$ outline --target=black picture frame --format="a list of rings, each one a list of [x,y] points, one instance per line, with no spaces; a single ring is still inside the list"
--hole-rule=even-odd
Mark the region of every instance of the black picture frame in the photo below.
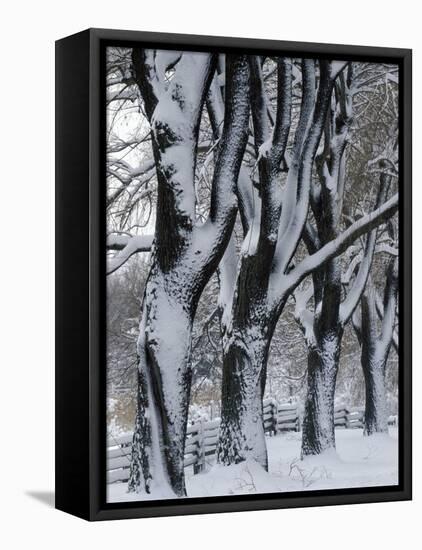
[[[56,508],[88,520],[103,520],[313,506],[408,500],[412,497],[412,473],[411,316],[412,283],[411,278],[411,135],[412,52],[406,49],[324,44],[97,29],[89,29],[56,42]],[[105,184],[104,109],[105,85],[104,74],[105,46],[132,44],[199,51],[242,51],[248,53],[271,52],[306,57],[382,61],[395,63],[399,65],[400,137],[400,198],[399,215],[400,279],[399,336],[400,340],[399,401],[399,486],[219,497],[177,499],[173,501],[153,501],[106,504],[105,497],[105,228],[104,214]]]

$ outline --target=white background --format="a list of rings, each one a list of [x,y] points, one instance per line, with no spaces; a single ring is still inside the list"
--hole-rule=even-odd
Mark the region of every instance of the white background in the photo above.
[[[192,548],[196,550],[236,548],[310,548],[317,549],[416,548],[420,543],[422,510],[421,501],[421,354],[417,347],[420,336],[420,320],[415,318],[414,392],[415,396],[414,425],[415,502],[411,502],[138,520],[90,524],[55,510],[44,502],[51,499],[54,476],[54,248],[54,40],[89,27],[113,28],[401,47],[414,48],[414,127],[421,133],[421,101],[422,93],[420,63],[422,51],[420,14],[415,0],[321,0],[281,1],[216,0],[191,2],[179,0],[123,0],[23,1],[11,0],[2,4],[1,33],[0,138],[1,142],[0,199],[0,239],[2,267],[0,278],[1,343],[0,414],[0,521],[2,548],[58,548],[62,549],[109,548]],[[414,310],[422,310],[418,244],[422,236],[422,218],[415,213],[415,271]],[[422,205],[420,170],[421,138],[414,132],[414,204]]]

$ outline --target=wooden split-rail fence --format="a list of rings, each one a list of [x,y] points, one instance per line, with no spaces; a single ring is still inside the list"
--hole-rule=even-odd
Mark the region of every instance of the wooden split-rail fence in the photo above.
[[[208,422],[199,421],[187,427],[184,461],[185,468],[192,467],[194,474],[201,472],[207,463],[212,461],[216,451],[220,421],[216,419]],[[300,431],[301,427],[300,414],[296,404],[277,404],[273,399],[265,399],[263,405],[263,420],[265,432],[271,436],[286,431]],[[127,481],[129,476],[131,453],[132,435],[130,434],[115,439],[109,438],[107,444],[107,482],[110,483]],[[348,429],[363,428],[364,414],[361,408],[351,410],[345,406],[335,407],[335,427]],[[396,425],[397,417],[389,417],[389,425]]]
[[[350,429],[359,428],[363,428],[364,424],[364,410],[360,408],[352,411],[344,406],[340,406],[335,408],[334,415],[334,423],[336,428],[345,428]]]
[[[335,428],[345,428],[349,429],[362,428],[364,427],[364,408],[362,407],[351,410],[344,406],[340,406],[335,408],[334,418]],[[398,415],[392,415],[388,417],[388,425],[394,427],[398,425]]]
[[[216,452],[220,420],[216,419],[208,422],[197,422],[188,426],[187,430],[184,461],[185,467],[193,467],[194,474],[198,473],[204,469],[207,461],[211,461]],[[277,404],[273,399],[265,399],[263,405],[263,419],[265,432],[272,435],[285,431],[300,431],[300,418],[298,409],[295,404]],[[131,453],[132,435],[130,434],[115,439],[109,438],[107,444],[107,482],[110,483],[127,481],[129,476]]]

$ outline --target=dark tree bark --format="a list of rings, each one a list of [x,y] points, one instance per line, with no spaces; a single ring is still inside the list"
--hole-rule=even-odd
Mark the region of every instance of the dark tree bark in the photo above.
[[[209,220],[199,226],[195,218],[194,179],[197,141],[202,110],[215,68],[215,59],[207,54],[183,54],[176,64],[174,76],[167,88],[157,67],[164,66],[157,58],[160,53],[142,50],[133,50],[134,74],[144,101],[144,106],[153,131],[153,146],[158,182],[157,215],[152,264],[145,290],[138,346],[139,366],[138,409],[133,444],[129,491],[157,492],[157,496],[185,495],[184,468],[183,459],[191,381],[191,337],[193,320],[201,293],[220,262],[231,235],[236,215],[236,183],[246,144],[249,115],[249,69],[245,56],[227,55],[226,70],[225,119],[214,172]]]
[[[335,446],[334,423],[334,397],[343,328],[340,318],[340,308],[342,292],[340,258],[333,258],[312,274],[314,305],[312,325],[306,339],[308,350],[308,368],[307,391],[302,429],[302,456],[320,453]],[[346,74],[351,72],[350,65],[347,72],[343,72],[338,80],[344,92],[331,98],[331,105],[325,124],[323,153],[317,158],[317,168],[319,183],[312,194],[311,205],[316,224],[314,229],[308,221],[304,234],[304,240],[311,254],[341,234],[340,221],[344,189],[345,149],[348,132],[352,119],[351,101],[348,95],[349,83]],[[373,242],[368,254],[372,256]],[[301,311],[297,317],[301,320]]]
[[[278,102],[274,125],[271,126],[261,71],[261,59],[251,58],[251,97],[256,154],[258,161],[260,205],[246,235],[230,311],[230,323],[223,338],[223,381],[222,418],[217,456],[220,463],[227,465],[252,458],[267,469],[267,459],[262,418],[262,398],[265,387],[266,367],[268,352],[275,326],[289,295],[306,275],[301,266],[292,270],[290,263],[298,245],[307,216],[313,164],[328,113],[335,79],[344,66],[323,61],[319,62],[319,87],[316,95],[315,65],[311,59],[302,61],[302,97],[301,112],[295,135],[288,173],[284,184],[282,169],[291,124],[292,68],[290,59],[278,60]],[[320,255],[324,263],[340,252],[334,250],[331,258]],[[319,266],[318,262],[316,266],[309,266],[310,272]]]
[[[335,446],[334,421],[334,398],[340,351],[341,340],[343,331],[340,326],[337,331],[321,335],[320,339],[315,339],[314,345],[308,349],[308,364],[307,391],[305,403],[305,412],[302,427],[303,432],[302,439],[302,456],[317,454]]]
[[[344,327],[351,318],[367,283],[375,247],[377,230],[368,233],[361,263],[354,282],[346,296],[342,302],[342,278],[341,265],[338,258],[334,258],[312,274],[314,306],[312,316],[311,326],[304,326],[309,320],[304,317],[302,312],[298,312],[297,318],[302,322],[308,348],[308,383],[303,424],[302,445],[302,456],[318,454],[335,447],[334,416],[334,396]],[[352,120],[352,97],[349,91],[352,83],[352,75],[349,67],[349,72],[341,75],[338,85],[342,92],[333,97],[331,109],[325,128],[325,144],[323,152],[318,159],[319,188],[313,194],[311,204],[316,224],[315,229],[308,223],[303,236],[309,251],[314,252],[341,234],[341,218],[345,185],[345,149],[349,127]],[[389,178],[381,175],[376,207],[384,203],[389,187]],[[303,302],[300,307],[307,306]]]
[[[251,458],[267,468],[267,460],[262,422],[262,398],[265,386],[267,356],[275,326],[289,296],[309,274],[332,270],[338,257],[354,240],[372,230],[396,212],[398,203],[397,195],[374,212],[356,222],[341,234],[327,232],[326,239],[295,267],[291,262],[303,233],[308,215],[314,161],[327,118],[336,80],[347,64],[320,60],[317,93],[315,67],[313,60],[302,60],[302,98],[300,115],[293,141],[293,147],[288,163],[285,154],[291,123],[291,62],[285,59],[278,61],[278,104],[273,126],[266,99],[261,71],[262,59],[251,58],[251,97],[256,154],[258,161],[260,199],[256,206],[245,237],[232,298],[228,303],[227,320],[223,340],[223,383],[222,418],[217,454],[219,463],[227,465]],[[341,157],[345,147],[333,141],[332,173],[342,170]],[[369,268],[366,263],[357,278],[355,285],[359,290],[364,287]],[[356,299],[352,298],[343,306],[345,319],[354,310]],[[321,341],[328,351],[331,336],[321,328]],[[347,122],[343,114],[343,123],[336,128],[336,138],[343,134]],[[336,305],[327,299],[324,307],[332,308]],[[282,175],[286,163],[288,167],[287,177]],[[329,391],[326,406],[331,411]],[[372,237],[368,242],[368,250],[372,245]],[[333,363],[338,362],[334,352]],[[324,377],[330,376],[324,370]]]
[[[263,339],[258,340],[250,337],[248,341],[234,340],[223,355],[222,406],[222,422],[220,428],[220,444],[218,450],[218,461],[222,464],[235,464],[250,458],[255,460],[268,470],[268,463],[263,424],[263,414],[262,403],[265,380],[265,374],[268,355],[268,342]],[[257,331],[263,328],[256,325]]]
[[[223,316],[223,387],[222,420],[217,454],[220,463],[231,464],[253,457],[266,468],[267,462],[262,422],[262,398],[265,386],[267,356],[274,328],[288,297],[308,275],[332,270],[338,256],[356,239],[372,230],[396,212],[398,201],[397,195],[341,233],[327,233],[327,238],[295,267],[291,261],[305,229],[312,186],[313,166],[332,100],[333,89],[345,63],[320,61],[318,79],[315,74],[315,61],[304,60],[302,64],[302,106],[291,153],[286,157],[286,147],[291,125],[291,61],[284,59],[278,61],[278,103],[276,117],[269,116],[262,80],[260,59],[252,58],[249,66],[246,55],[226,57],[224,124],[217,150],[209,218],[199,226],[195,214],[194,175],[199,126],[203,106],[212,84],[215,61],[210,55],[166,53],[167,63],[155,52],[134,50],[134,73],[152,129],[152,142],[158,182],[157,218],[151,271],[146,285],[138,346],[139,364],[139,397],[129,490],[172,494],[184,496],[183,454],[191,380],[191,331],[198,301],[205,285],[222,260],[233,229],[237,210],[237,197],[246,234],[231,300],[226,300]],[[248,135],[250,74],[254,82],[252,89],[253,121],[259,177],[259,199],[253,208],[237,183]],[[366,282],[367,275],[363,266],[354,283],[360,289]],[[170,65],[176,70],[169,83],[163,76]],[[345,311],[353,312],[354,298],[343,305]],[[323,307],[333,308],[336,301],[327,298]],[[327,330],[321,330],[321,341],[326,345]],[[282,174],[287,165],[287,178]]]
[[[376,291],[374,285],[370,279],[361,299],[361,312],[360,321],[356,314],[353,318],[353,324],[361,346],[361,363],[365,381],[365,411],[364,434],[369,435],[376,433],[388,433],[388,417],[385,380],[386,374],[386,366],[391,347],[394,339],[394,326],[396,314],[398,285],[398,258],[391,258],[386,271],[386,281],[383,305],[383,311],[381,315],[381,329],[378,333],[378,319],[376,303]]]

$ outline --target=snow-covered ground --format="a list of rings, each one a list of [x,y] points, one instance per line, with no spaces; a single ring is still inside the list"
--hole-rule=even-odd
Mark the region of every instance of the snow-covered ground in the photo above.
[[[268,438],[269,473],[254,461],[244,462],[235,466],[226,467],[210,464],[206,472],[195,475],[189,469],[185,472],[188,497],[198,497],[311,490],[394,485],[398,484],[398,436],[396,428],[390,428],[390,434],[364,437],[361,429],[336,431],[336,439],[337,451],[300,461],[300,452],[301,434],[292,432]],[[117,483],[108,486],[108,502],[118,502],[151,499],[150,495],[127,493],[127,483]],[[155,493],[154,499],[161,498]]]

